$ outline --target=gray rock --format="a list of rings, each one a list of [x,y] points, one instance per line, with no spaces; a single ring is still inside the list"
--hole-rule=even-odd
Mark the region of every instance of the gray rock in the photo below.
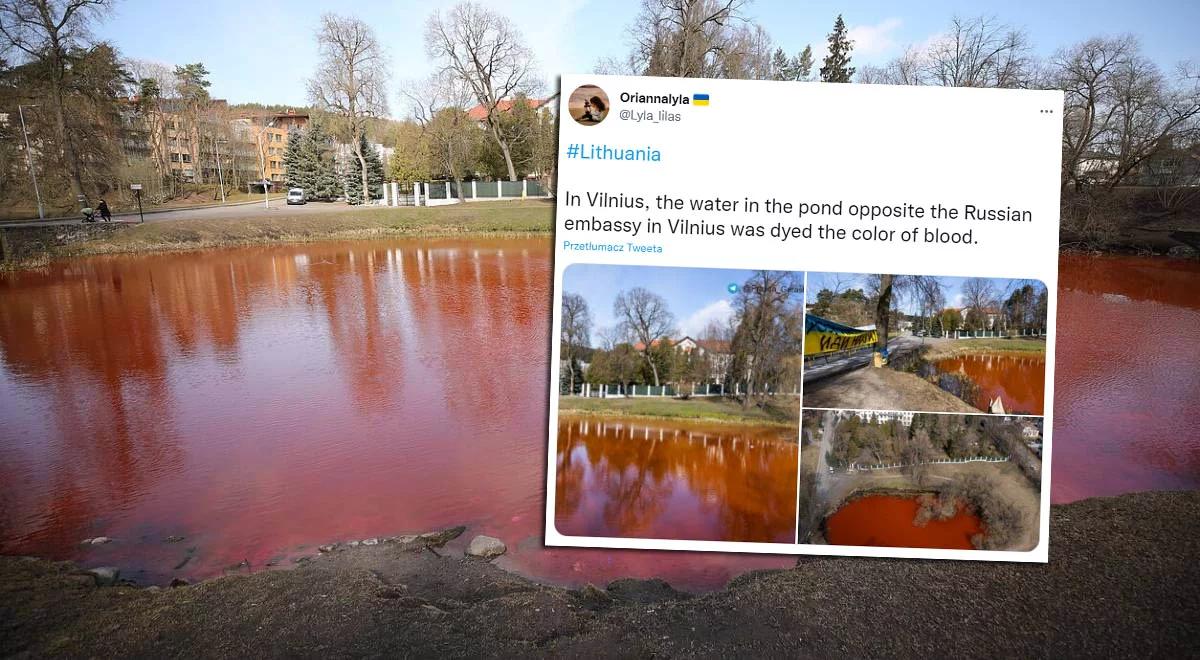
[[[646,579],[624,578],[608,583],[606,590],[609,595],[618,600],[646,605],[651,605],[664,602],[678,600],[685,600],[691,598],[690,594],[673,589],[667,582],[657,578]]]
[[[330,544],[326,545],[318,546],[318,551],[321,553],[330,553],[337,549],[338,544]]]
[[[375,538],[371,538],[367,539],[361,540],[361,544],[365,546],[373,546],[379,544],[379,539]]]
[[[456,538],[466,531],[466,526],[455,527],[435,532],[431,532],[418,535],[417,539],[427,546],[440,547],[449,541]]]
[[[484,535],[480,535],[473,538],[466,551],[466,555],[489,559],[502,555],[507,551],[506,545],[500,540],[496,538]]]
[[[185,540],[185,536],[173,535],[165,538],[163,542],[170,543],[176,543]]]
[[[95,577],[96,583],[100,586],[109,586],[115,584],[119,578],[120,574],[120,570],[115,567],[100,567],[87,571]]]
[[[112,538],[102,536],[91,539],[90,543],[94,545],[106,544],[112,542]]]

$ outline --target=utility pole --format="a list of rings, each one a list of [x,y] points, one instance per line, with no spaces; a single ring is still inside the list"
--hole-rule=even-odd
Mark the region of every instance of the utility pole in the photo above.
[[[216,156],[216,161],[219,179],[220,195],[222,204],[226,203],[226,198],[224,188],[223,176],[219,151],[220,140],[215,137],[213,139],[214,149]]]
[[[31,176],[38,207],[39,220],[44,220],[44,210],[37,182],[36,174],[32,160],[32,156],[28,134],[23,114],[23,106],[18,105],[19,113],[26,150],[27,161]],[[39,106],[34,105],[30,105],[31,108]]]

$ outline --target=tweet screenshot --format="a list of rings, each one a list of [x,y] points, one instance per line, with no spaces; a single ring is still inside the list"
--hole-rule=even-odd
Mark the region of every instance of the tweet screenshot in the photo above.
[[[562,546],[1029,561],[1047,561],[1063,96],[1062,92],[583,75],[563,75],[561,83],[550,390],[546,544]]]

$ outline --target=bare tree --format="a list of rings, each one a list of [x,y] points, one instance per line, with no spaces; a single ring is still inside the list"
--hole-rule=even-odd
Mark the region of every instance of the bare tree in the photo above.
[[[322,16],[316,36],[321,60],[314,75],[308,82],[308,97],[317,108],[336,117],[339,137],[350,146],[358,161],[364,200],[369,197],[369,170],[360,137],[365,135],[368,119],[385,114],[387,110],[386,93],[386,56],[371,27],[360,19],[327,13]]]
[[[511,152],[512,139],[504,133],[500,115],[503,111],[501,102],[518,94],[533,94],[538,87],[534,56],[526,46],[518,29],[505,17],[479,4],[464,2],[457,5],[446,15],[436,12],[429,17],[425,32],[425,44],[428,55],[441,62],[442,71],[451,73],[470,89],[478,103],[486,112],[485,120],[489,132],[502,153],[510,181],[517,181],[517,176]]]
[[[746,409],[752,404],[755,396],[761,396],[782,372],[785,359],[802,349],[802,311],[794,302],[794,297],[803,292],[803,282],[792,273],[784,271],[763,271],[755,272],[741,287],[736,298],[736,328],[732,343],[733,363],[731,369],[739,379],[744,379],[747,385],[742,405]]]
[[[459,184],[472,165],[477,145],[477,128],[466,112],[466,105],[470,102],[471,92],[462,81],[445,71],[433,74],[423,81],[405,85],[400,95],[408,101],[412,117],[420,127],[438,167],[443,170],[448,178]],[[459,185],[460,196],[463,188]]]
[[[933,84],[955,87],[989,87],[1010,88],[1027,86],[1031,72],[1032,59],[1030,42],[1025,32],[998,22],[995,18],[982,16],[971,19],[953,18],[947,34],[931,46],[926,56],[927,74]]]
[[[940,298],[944,300],[944,295],[941,291],[941,285],[934,277],[905,275],[880,274],[868,276],[866,280],[866,286],[871,297],[875,302],[874,314],[877,336],[876,351],[881,352],[885,350],[889,341],[892,316],[898,312],[901,300],[915,295],[917,304],[922,306],[924,298],[928,297],[927,305]]]
[[[1117,107],[1115,103],[1117,70],[1137,52],[1137,42],[1131,35],[1112,38],[1092,38],[1058,52],[1051,61],[1055,71],[1053,84],[1065,93],[1062,181],[1064,187],[1072,181],[1077,189],[1081,188],[1085,159],[1092,155],[1102,137],[1110,131]]]
[[[928,66],[926,53],[914,46],[909,46],[900,56],[892,60],[882,67],[873,65],[866,65],[859,68],[856,77],[856,82],[864,84],[917,85],[925,85],[928,81]]]
[[[1112,188],[1121,183],[1156,153],[1172,146],[1173,141],[1186,133],[1200,115],[1200,86],[1193,89],[1180,88],[1169,85],[1153,62],[1139,55],[1129,58],[1119,64],[1114,76],[1115,105],[1113,134],[1109,137],[1108,152],[1116,156],[1116,170],[1107,185]]]
[[[651,369],[656,387],[660,385],[659,369],[652,357],[653,348],[661,340],[667,340],[675,328],[675,318],[669,309],[666,301],[659,295],[640,287],[636,287],[618,294],[614,302],[613,312],[625,334],[640,345],[638,349],[644,359]]]
[[[629,29],[631,51],[626,63],[614,67],[638,75],[678,77],[770,77],[771,42],[762,28],[751,24],[742,10],[748,4],[746,0],[643,0],[641,11]],[[612,62],[605,68],[614,68]]]
[[[964,281],[962,287],[963,304],[966,309],[966,316],[965,320],[968,324],[976,329],[988,329],[988,316],[991,310],[997,306],[997,292],[989,279],[974,277]]]
[[[562,300],[562,306],[560,336],[560,356],[566,365],[569,374],[568,393],[573,393],[576,380],[575,363],[580,347],[585,346],[589,341],[591,322],[590,312],[586,300],[579,294],[564,292]]]
[[[72,192],[77,196],[84,195],[81,160],[76,138],[68,126],[67,89],[71,66],[71,52],[82,47],[91,39],[91,28],[94,22],[111,9],[111,0],[0,0],[0,35],[4,41],[0,54],[13,49],[30,60],[44,62],[49,73],[54,127],[63,155]]]

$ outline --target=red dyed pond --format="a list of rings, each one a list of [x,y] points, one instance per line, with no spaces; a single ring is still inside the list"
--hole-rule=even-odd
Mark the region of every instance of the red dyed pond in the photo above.
[[[954,516],[946,519],[928,521],[919,525],[914,522],[921,506],[916,498],[891,495],[868,495],[854,500],[842,506],[826,522],[826,535],[828,543],[838,545],[957,549],[973,550],[972,537],[983,532],[983,528],[977,516],[964,507],[960,507]]]
[[[795,429],[756,425],[650,422],[618,418],[560,418],[556,461],[556,528],[564,535],[609,537],[793,543],[795,539],[798,448]]]
[[[333,540],[395,534],[458,524],[505,539],[511,549],[502,564],[541,580],[572,584],[656,575],[684,588],[716,587],[743,570],[794,564],[786,557],[543,548],[546,408],[551,252],[548,238],[324,243],[78,260],[0,276],[0,552],[122,566],[123,574],[149,581],[212,576],[246,559],[254,569]],[[1055,501],[1153,488],[1200,488],[1200,304],[1200,264],[1166,259],[1067,257],[1062,260],[1052,494]],[[671,475],[687,506],[702,512],[693,492],[717,492],[723,485]],[[100,534],[117,541],[85,549],[78,542]],[[775,534],[775,525],[760,521],[744,527]],[[707,520],[733,520],[743,514],[731,509]]]
[[[1067,255],[1060,259],[1060,274],[1051,501],[1062,502],[1139,490],[1200,488],[1200,344],[1200,262],[1161,258]]]
[[[787,565],[783,558],[543,548],[550,241],[485,239],[324,243],[78,260],[0,278],[0,552],[79,560],[87,565],[118,565],[127,576],[153,582],[213,576],[245,560],[255,569],[309,551],[317,544],[467,524],[471,534],[494,534],[511,547],[502,564],[538,579],[572,584],[657,574],[685,588],[715,587],[745,569]],[[117,539],[109,545],[81,547],[80,540],[100,535]]]
[[[955,373],[965,375],[978,387],[977,397],[970,403],[981,410],[988,410],[990,402],[999,397],[1002,401],[1005,409],[1008,413],[1039,415],[1044,414],[1045,358],[1041,355],[1007,354],[963,355],[936,361],[935,366],[941,373]]]

